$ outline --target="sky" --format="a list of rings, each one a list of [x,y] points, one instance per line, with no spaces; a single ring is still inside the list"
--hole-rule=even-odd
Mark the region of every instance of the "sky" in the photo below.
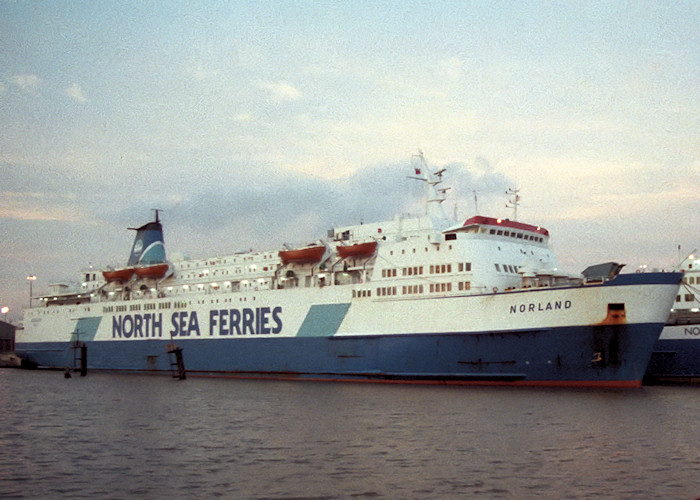
[[[152,208],[161,208],[168,254],[202,258],[248,249],[265,251],[316,240],[332,227],[392,218],[397,214],[419,211],[420,186],[410,180],[412,155],[422,150],[431,168],[446,168],[445,185],[451,187],[444,209],[461,221],[475,214],[512,218],[506,189],[520,189],[518,220],[548,228],[561,269],[573,272],[609,260],[626,263],[629,272],[643,265],[668,269],[700,244],[700,1],[600,1],[298,1],[254,2],[30,1],[0,0],[0,304],[11,308],[5,319],[18,321],[29,300],[29,275],[35,275],[34,294],[46,291],[50,283],[77,280],[81,268],[126,264],[135,228],[152,219]]]

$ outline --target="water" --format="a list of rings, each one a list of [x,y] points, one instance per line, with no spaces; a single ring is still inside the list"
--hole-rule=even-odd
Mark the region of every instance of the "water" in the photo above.
[[[648,387],[637,390],[582,390],[464,387],[195,379],[176,381],[169,378],[96,374],[64,380],[61,372],[0,370],[0,498],[8,498],[370,498],[694,498],[700,496],[700,434],[696,423],[700,408],[700,387]]]

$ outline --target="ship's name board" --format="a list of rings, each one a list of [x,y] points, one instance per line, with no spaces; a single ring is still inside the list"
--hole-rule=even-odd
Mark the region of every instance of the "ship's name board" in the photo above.
[[[523,303],[510,306],[510,314],[520,313],[544,311],[564,310],[572,307],[572,303],[569,299],[564,301],[535,302],[527,303]]]
[[[208,327],[202,327],[197,311],[177,311],[172,313],[169,325],[164,324],[163,313],[127,314],[112,317],[112,338],[150,338],[168,336],[178,336],[182,337],[207,335],[214,336],[278,334],[282,331],[282,307],[272,307],[211,310],[208,316]]]

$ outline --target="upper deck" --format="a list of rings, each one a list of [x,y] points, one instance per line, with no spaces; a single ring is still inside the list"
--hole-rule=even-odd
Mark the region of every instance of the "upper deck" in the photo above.
[[[545,228],[512,220],[475,215],[460,225],[447,218],[442,208],[444,190],[436,189],[444,169],[434,174],[425,166],[421,156],[421,165],[415,169],[416,179],[426,184],[426,208],[424,216],[399,216],[391,220],[346,226],[329,230],[326,240],[319,240],[306,248],[259,252],[255,251],[239,252],[229,256],[168,261],[168,271],[158,276],[143,276],[136,272],[123,279],[102,280],[102,274],[93,270],[81,273],[81,281],[72,286],[56,285],[46,294],[38,298],[41,306],[55,306],[102,302],[166,299],[172,297],[191,297],[195,294],[221,294],[335,286],[352,286],[354,296],[367,297],[388,294],[457,293],[483,293],[513,289],[523,286],[551,286],[561,283],[564,274],[558,271],[555,257],[548,245],[549,233]],[[314,257],[309,260],[290,257],[312,248]],[[157,240],[162,243],[162,233]]]

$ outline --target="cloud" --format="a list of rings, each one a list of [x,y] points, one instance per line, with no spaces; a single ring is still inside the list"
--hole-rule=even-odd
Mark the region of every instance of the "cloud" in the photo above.
[[[151,200],[164,210],[172,249],[204,257],[207,253],[226,254],[240,248],[273,249],[283,243],[294,245],[307,243],[325,235],[331,227],[393,219],[398,214],[423,214],[424,184],[408,179],[413,172],[408,161],[366,167],[349,176],[340,178],[322,178],[260,166],[253,171],[228,167],[215,184],[207,184],[186,193],[176,202]],[[449,216],[458,207],[460,220],[473,213],[473,189],[478,191],[480,204],[486,205],[495,198],[499,198],[510,183],[502,174],[493,172],[474,172],[465,163],[452,163],[447,165],[444,187],[453,187],[443,207]],[[140,219],[147,207],[133,213]],[[203,242],[203,246],[195,247],[193,242]]]
[[[81,205],[82,199],[77,193],[84,189],[90,189],[94,191],[94,186],[85,186],[81,179],[74,176],[68,172],[46,168],[33,168],[21,165],[15,165],[0,163],[0,176],[3,180],[0,192],[0,219],[20,221],[73,221],[86,219],[81,215],[86,207]]]
[[[43,82],[37,75],[31,74],[20,74],[12,77],[12,82],[17,86],[23,91],[34,95],[38,94],[40,88]]]
[[[71,205],[76,201],[68,197],[56,194],[51,195],[43,192],[1,192],[0,197],[2,204],[0,207],[0,218],[30,221],[28,220],[45,221],[74,221],[79,219],[79,215]]]
[[[65,92],[69,97],[78,102],[85,102],[88,100],[85,96],[81,87],[77,83],[73,83],[72,85],[65,89]]]
[[[188,67],[185,71],[196,80],[201,82],[204,81],[209,80],[218,75],[218,71],[214,70],[207,70],[200,67]]]
[[[284,81],[272,82],[263,81],[257,83],[257,86],[262,89],[268,91],[271,97],[275,101],[291,101],[299,99],[303,96],[303,93],[292,85]]]
[[[163,208],[172,249],[199,256],[215,253],[226,254],[241,248],[273,249],[282,243],[301,244],[324,236],[329,228],[358,223],[393,219],[399,213],[423,213],[423,184],[407,178],[413,172],[408,158],[404,161],[377,164],[343,177],[326,178],[261,166],[251,169],[230,161],[217,162],[200,171],[193,182],[191,175],[170,177],[165,186],[154,182],[146,196],[135,196],[130,185],[111,182],[106,177],[94,178],[80,173],[44,167],[38,168],[0,163],[0,178],[4,179],[0,199],[0,221],[70,222],[80,225],[114,227],[138,225],[148,219],[151,207]],[[482,158],[479,170],[465,163],[439,164],[447,167],[444,186],[451,187],[444,208],[450,216],[459,209],[459,220],[473,213],[473,189],[478,192],[480,206],[487,205],[510,185],[503,175],[483,167],[487,162]]]

